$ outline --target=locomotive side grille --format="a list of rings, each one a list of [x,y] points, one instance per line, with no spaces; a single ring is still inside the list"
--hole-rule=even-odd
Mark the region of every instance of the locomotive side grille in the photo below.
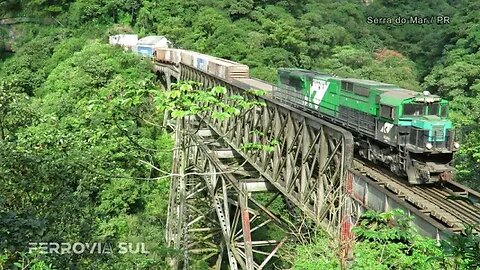
[[[443,125],[436,125],[438,126],[433,126],[432,131],[432,139],[435,141],[443,141],[444,138]]]

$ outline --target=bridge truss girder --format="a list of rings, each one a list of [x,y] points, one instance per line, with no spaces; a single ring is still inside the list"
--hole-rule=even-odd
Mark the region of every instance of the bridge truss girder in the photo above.
[[[283,229],[286,236],[302,230],[269,210],[267,205],[259,204],[249,193],[259,185],[263,187],[262,191],[268,191],[280,194],[303,215],[307,217],[337,237],[344,213],[345,192],[344,179],[352,158],[353,140],[352,135],[344,130],[290,107],[283,105],[268,97],[255,97],[231,83],[226,82],[186,66],[181,66],[181,80],[193,80],[202,82],[207,88],[219,85],[226,86],[229,95],[241,95],[250,100],[255,98],[263,101],[266,106],[258,106],[241,114],[222,121],[202,115],[203,123],[197,134],[190,134],[183,144],[189,146],[181,153],[174,153],[173,173],[179,169],[191,172],[191,176],[173,177],[171,186],[167,240],[170,246],[189,252],[200,250],[202,245],[217,246],[217,253],[212,250],[211,258],[216,256],[215,263],[217,270],[227,263],[231,269],[261,269],[275,254],[286,239],[252,239],[252,230],[263,222],[255,223],[257,219]],[[269,144],[274,140],[279,142],[271,152],[259,150],[243,150],[243,145],[247,143]],[[259,261],[255,244],[274,243],[273,247]],[[241,166],[237,163],[236,170],[222,162],[236,156],[243,160]],[[197,239],[203,239],[201,243],[188,236],[200,231],[211,233]],[[209,216],[198,214],[205,212],[194,208],[203,203],[210,207]],[[176,268],[182,264],[175,261]],[[182,265],[189,265],[186,259]]]
[[[259,192],[274,191],[274,188],[263,180],[254,177],[258,176],[255,171],[248,171],[248,163],[241,159],[233,162],[239,156],[234,152],[225,149],[223,140],[217,138],[211,130],[205,127],[194,134],[184,135],[182,143],[178,140],[178,150],[174,154],[173,179],[170,190],[169,220],[167,224],[167,241],[169,245],[185,252],[180,258],[172,261],[174,268],[182,268],[187,269],[190,264],[189,258],[194,254],[218,270],[228,265],[229,269],[263,269],[275,257],[277,252],[287,239],[288,233],[281,237],[272,238],[267,234],[257,234],[254,240],[251,233],[274,228],[287,232],[291,230],[289,223],[270,210],[271,203],[281,194],[277,191],[267,203],[261,203],[255,199],[252,193]]]

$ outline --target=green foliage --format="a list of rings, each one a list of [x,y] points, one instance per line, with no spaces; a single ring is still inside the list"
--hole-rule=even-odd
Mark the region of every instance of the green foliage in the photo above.
[[[455,166],[456,170],[455,173],[456,178],[464,184],[468,186],[477,190],[480,190],[480,177],[479,179],[480,171],[480,129],[477,124],[471,126],[467,126],[461,130],[465,136],[461,145],[460,150],[456,153],[455,158]]]
[[[18,261],[13,262],[12,264],[15,268],[13,269],[21,269],[42,270],[52,270],[56,269],[52,265],[52,264],[47,262],[37,250],[37,252],[27,253],[21,252],[17,252],[17,254],[12,254],[9,250],[4,250],[0,255],[0,269],[6,269],[10,265],[8,262],[11,257],[19,257]]]
[[[480,266],[480,234],[474,229],[479,226],[476,224],[474,225],[468,225],[465,227],[464,234],[455,234],[450,237],[447,241],[442,241],[442,246],[447,257],[452,258],[458,266],[462,269],[478,269]]]
[[[136,14],[139,10],[141,6],[141,2],[136,0],[117,1],[111,0],[76,0],[70,5],[69,12],[65,15],[69,15],[65,19],[71,26],[79,26],[91,22],[104,24],[115,23],[135,23],[136,18]]]
[[[4,29],[0,28],[0,56],[3,56],[3,53],[6,48],[6,44],[8,40],[8,32]],[[0,61],[2,58],[4,57],[0,57]]]
[[[45,255],[52,263],[53,267],[61,269],[76,266],[96,265],[96,269],[124,269],[136,266],[145,267],[162,266],[171,252],[163,247],[163,233],[157,210],[166,208],[166,196],[153,197],[149,194],[165,194],[168,189],[164,183],[156,181],[145,181],[157,178],[158,172],[140,162],[144,161],[164,170],[169,171],[170,158],[171,138],[153,125],[160,115],[153,103],[154,85],[149,63],[143,62],[136,56],[97,42],[86,44],[76,38],[64,40],[57,46],[51,43],[49,54],[43,57],[41,63],[28,64],[21,56],[33,51],[43,43],[35,39],[28,43],[24,53],[14,57],[8,65],[23,70],[44,70],[43,82],[28,89],[36,96],[27,98],[24,84],[18,85],[14,72],[7,71],[7,80],[0,85],[2,105],[1,115],[3,132],[1,152],[0,172],[2,195],[0,201],[1,214],[0,231],[9,238],[1,238],[0,249],[8,248],[10,254],[3,265],[8,266],[21,259],[21,255],[32,241],[70,242],[145,242],[151,252],[147,257],[141,254],[107,257],[95,254],[88,256],[59,255],[51,254]],[[134,231],[135,227],[142,227],[146,231]]]
[[[254,5],[254,1],[252,0],[244,0],[240,1],[226,1],[227,9],[229,13],[234,19],[236,15],[238,17],[249,14],[253,9]]]
[[[100,192],[101,201],[98,210],[103,214],[109,216],[116,216],[129,213],[133,214],[139,211],[138,207],[144,204],[140,195],[140,188],[134,180],[130,179],[126,179],[119,181],[113,181]]]
[[[342,269],[342,266],[338,256],[339,253],[334,251],[336,250],[335,245],[328,237],[319,234],[315,238],[311,243],[302,245],[297,245],[295,249],[295,257],[293,261],[293,269],[304,270],[312,270],[321,269],[338,270]]]
[[[279,145],[280,143],[278,140],[274,139],[264,144],[258,143],[245,143],[241,145],[241,149],[246,150],[244,151],[255,150],[260,150],[268,152],[272,152],[275,148],[275,147]]]
[[[336,47],[332,50],[333,56],[321,63],[322,70],[327,70],[340,76],[361,78],[385,82],[395,84],[408,89],[417,90],[421,89],[416,79],[415,64],[396,51],[384,50],[379,51],[373,54],[369,53],[364,50],[349,46],[343,46],[341,47]]]
[[[437,258],[442,258],[442,250],[438,247],[433,239],[428,239],[420,236],[412,230],[410,223],[411,219],[403,214],[402,210],[395,210],[391,212],[379,213],[368,211],[363,214],[360,223],[353,230],[357,237],[357,243],[355,244],[354,251],[355,260],[351,269],[447,269],[452,266],[450,261]]]
[[[31,240],[60,241],[146,241],[150,256],[137,255],[102,257],[44,256],[28,267],[41,269],[77,267],[102,269],[165,268],[165,258],[176,254],[163,246],[163,233],[168,195],[168,183],[162,180],[148,181],[144,179],[164,179],[170,169],[171,139],[160,127],[162,110],[167,108],[176,119],[198,113],[221,119],[248,112],[252,105],[262,105],[261,101],[225,95],[225,88],[217,87],[202,92],[200,84],[180,83],[161,95],[155,90],[148,62],[90,39],[122,32],[165,35],[181,47],[249,64],[252,76],[275,82],[276,67],[297,67],[332,72],[339,75],[390,82],[414,90],[426,89],[452,99],[450,115],[457,125],[469,127],[456,158],[457,179],[479,189],[480,161],[480,131],[475,125],[480,117],[479,90],[479,4],[475,1],[430,1],[416,2],[379,0],[366,7],[359,1],[294,1],[244,0],[240,1],[138,0],[9,0],[0,2],[0,12],[3,17],[54,16],[55,26],[21,25],[13,30],[15,56],[0,58],[0,180],[0,249],[8,248],[0,258],[1,266],[7,268],[19,262],[23,266],[36,259],[25,253],[25,243]],[[439,249],[407,229],[405,220],[398,218],[396,227],[386,222],[393,217],[389,214],[381,216],[367,216],[359,234],[363,240],[356,248],[356,268],[430,268],[440,266],[440,262],[426,257],[438,255]],[[338,263],[321,239],[306,247],[299,247],[297,267],[307,269],[338,267]],[[452,25],[368,25],[366,16],[430,16],[439,14],[452,15]],[[459,266],[475,267],[478,237],[471,232],[466,238],[453,239],[445,248]],[[280,142],[257,133],[258,142],[244,144],[244,148],[272,151]],[[7,41],[8,34],[0,29],[0,51]],[[447,267],[450,259],[444,259],[441,266]],[[206,268],[199,262],[198,269]],[[252,91],[252,97],[261,93]]]
[[[16,55],[6,60],[0,71],[0,76],[7,78],[9,82],[12,86],[18,88],[16,92],[23,92],[31,96],[34,90],[42,84],[46,78],[46,75],[42,69],[48,58],[52,55],[55,43],[62,35],[61,30],[49,36],[37,38],[29,41],[16,51]],[[32,59],[36,59],[33,62]]]
[[[479,220],[474,224],[466,224],[462,234],[453,234],[446,240],[442,240],[442,247],[446,257],[454,261],[456,265],[463,269],[478,269],[480,266],[480,234],[477,230],[480,220]],[[455,196],[453,195],[446,198],[452,200],[458,200],[466,202],[471,205],[475,205],[476,202],[470,198],[461,196]]]
[[[480,249],[480,235],[474,231],[474,226],[466,226],[465,234],[454,234],[447,240],[442,240],[441,246],[437,244],[435,240],[419,236],[410,226],[411,218],[403,214],[402,210],[394,210],[386,213],[380,213],[368,211],[362,215],[359,223],[353,230],[356,236],[356,241],[353,246],[354,256],[353,260],[346,269],[477,269],[479,260]],[[334,243],[326,237],[320,235],[311,243],[296,246],[294,252],[287,252],[286,256],[292,258],[294,269],[344,269],[337,256],[338,252],[331,252],[337,250]]]
[[[225,87],[216,86],[210,89],[203,89],[202,84],[190,81],[191,82],[180,82],[172,85],[171,90],[163,92],[156,100],[157,108],[163,108],[171,112],[172,118],[182,118],[191,115],[202,115],[206,113],[211,117],[217,119],[224,120],[229,117],[235,115],[239,115],[242,111],[246,111],[257,105],[265,105],[265,103],[256,99],[249,99],[239,95],[227,96]],[[258,90],[253,90],[248,93],[254,97],[264,95],[266,91]]]
[[[18,129],[27,125],[34,119],[35,115],[28,107],[28,96],[25,94],[20,92],[20,90],[12,81],[4,81],[0,83],[0,141],[10,140],[14,137],[15,133]]]

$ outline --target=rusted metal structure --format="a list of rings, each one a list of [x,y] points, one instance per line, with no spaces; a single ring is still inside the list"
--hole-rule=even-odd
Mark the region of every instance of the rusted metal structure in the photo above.
[[[415,187],[386,171],[353,158],[353,138],[349,132],[273,99],[268,95],[260,98],[267,106],[259,106],[239,115],[220,121],[202,115],[176,122],[176,145],[174,153],[166,240],[169,246],[183,251],[185,255],[170,262],[176,269],[189,267],[189,256],[199,256],[208,265],[217,269],[262,269],[272,263],[282,245],[304,231],[303,224],[289,221],[274,211],[272,204],[280,197],[284,199],[286,204],[302,216],[307,218],[339,240],[345,251],[349,251],[353,238],[351,231],[361,213],[367,209],[384,212],[398,207],[414,218],[412,224],[424,235],[440,239],[463,229],[460,223],[473,221],[479,218],[480,194],[453,182],[449,182],[438,188]],[[221,85],[227,89],[227,95],[241,95],[250,99],[255,97],[248,94],[244,89],[251,89],[251,82],[243,83],[239,80],[229,81],[183,64],[170,68],[163,62],[164,67],[155,69],[160,72],[170,69],[179,80],[191,80],[203,83],[206,88]],[[280,142],[269,151],[251,149],[246,151],[242,146],[249,143],[265,144],[273,140]],[[450,195],[465,196],[477,203],[469,206],[465,201],[451,201],[446,198]],[[254,195],[259,192],[271,194],[268,201],[260,201]],[[252,78],[246,78],[254,81],[258,87],[270,91],[268,84]],[[257,232],[262,230],[281,231],[281,235],[274,236]]]
[[[276,197],[281,196],[290,204],[300,209],[301,213],[336,236],[344,213],[343,208],[345,198],[343,180],[352,161],[353,139],[349,132],[302,112],[281,104],[267,97],[261,98],[266,105],[256,107],[243,114],[221,121],[206,117],[185,120],[177,123],[177,133],[172,172],[174,176],[171,183],[167,235],[167,242],[172,246],[191,254],[197,253],[204,254],[204,260],[220,268],[227,265],[231,269],[263,269],[276,254],[278,250],[289,237],[302,229],[269,210],[270,205]],[[193,80],[203,82],[206,87],[221,85],[226,87],[229,95],[241,95],[250,99],[254,98],[239,87],[186,66],[181,66],[181,80]],[[280,142],[271,152],[260,150],[242,150],[242,145],[249,143],[263,144],[274,139]],[[276,240],[254,232],[266,226],[273,226],[285,233]],[[271,192],[270,202],[259,202],[252,196],[256,192]],[[188,267],[188,256],[184,256],[185,260],[171,262],[176,266]]]

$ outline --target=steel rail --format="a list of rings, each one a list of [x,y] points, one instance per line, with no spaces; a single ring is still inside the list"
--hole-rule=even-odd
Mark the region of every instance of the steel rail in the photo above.
[[[437,221],[454,232],[462,232],[465,228],[465,224],[477,224],[480,220],[480,203],[478,203],[479,193],[452,181],[442,183],[434,185],[419,186],[410,184],[405,180],[395,175],[386,169],[355,157],[354,162],[354,166],[366,176],[380,184],[385,189],[393,193],[399,198],[418,209],[424,214]],[[477,231],[480,231],[480,226],[476,226]],[[466,197],[474,203],[469,203]]]

